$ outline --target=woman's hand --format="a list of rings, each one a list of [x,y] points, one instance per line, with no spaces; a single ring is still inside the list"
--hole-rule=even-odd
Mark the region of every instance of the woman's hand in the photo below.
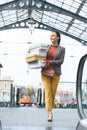
[[[48,67],[50,62],[48,61],[50,60],[45,60],[44,63],[45,63],[45,67]]]

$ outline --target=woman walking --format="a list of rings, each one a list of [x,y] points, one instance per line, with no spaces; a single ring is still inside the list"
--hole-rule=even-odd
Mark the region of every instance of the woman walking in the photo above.
[[[52,32],[50,36],[50,39],[52,44],[48,46],[46,57],[45,63],[45,67],[42,68],[41,73],[42,82],[44,87],[45,93],[45,101],[46,109],[48,113],[48,122],[52,122],[53,118],[52,109],[54,108],[54,104],[55,96],[57,89],[60,78],[61,72],[61,65],[63,64],[64,60],[65,52],[65,48],[61,46],[60,45],[60,39],[61,41],[60,33],[58,32]],[[49,69],[50,68],[54,73],[52,76],[50,71],[50,76],[46,75],[46,73],[44,73],[45,69]]]

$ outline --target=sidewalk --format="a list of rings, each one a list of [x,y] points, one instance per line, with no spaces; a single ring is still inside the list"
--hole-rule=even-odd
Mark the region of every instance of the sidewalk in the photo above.
[[[11,126],[31,127],[46,127],[63,128],[76,128],[78,121],[80,120],[78,114],[77,109],[53,109],[53,122],[47,122],[47,113],[45,109],[46,108],[37,108],[21,107],[19,108],[0,108],[0,118],[2,126],[2,127]]]

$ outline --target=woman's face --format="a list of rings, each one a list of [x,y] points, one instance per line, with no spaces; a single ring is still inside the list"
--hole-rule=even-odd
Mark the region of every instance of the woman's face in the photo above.
[[[56,43],[58,44],[58,39],[60,38],[56,36],[58,35],[54,32],[52,32],[50,36],[50,39],[53,44]]]

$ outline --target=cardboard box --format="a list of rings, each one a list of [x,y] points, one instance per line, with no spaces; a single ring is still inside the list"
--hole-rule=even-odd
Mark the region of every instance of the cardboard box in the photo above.
[[[37,61],[33,61],[28,63],[29,69],[37,69],[41,68],[45,66],[45,64],[43,60],[35,60]]]
[[[36,54],[37,55],[46,56],[47,46],[48,45],[42,44],[37,44],[39,45],[34,45],[30,46],[28,51],[28,55],[32,55]]]
[[[45,60],[47,58],[45,56],[39,55],[31,55],[33,56],[28,56],[26,57],[26,61],[27,63],[40,60]]]

